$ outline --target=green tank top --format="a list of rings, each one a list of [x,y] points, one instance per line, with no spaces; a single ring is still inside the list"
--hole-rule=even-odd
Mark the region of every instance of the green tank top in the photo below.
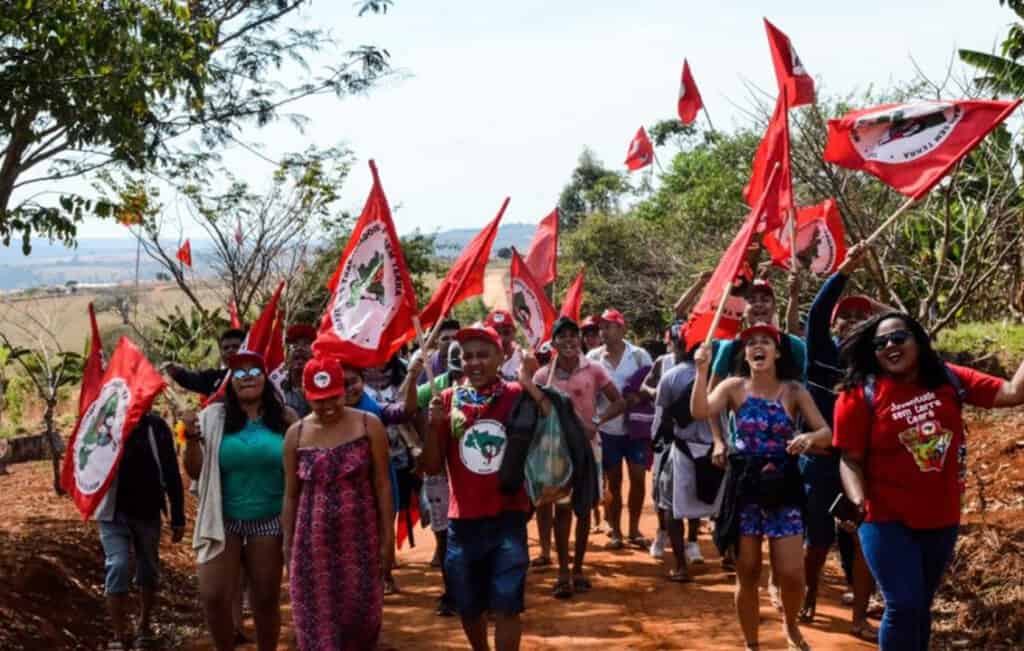
[[[226,519],[237,520],[258,520],[271,518],[281,514],[284,490],[283,451],[284,437],[268,429],[262,421],[251,421],[239,432],[223,436],[219,452],[222,492],[223,514]]]

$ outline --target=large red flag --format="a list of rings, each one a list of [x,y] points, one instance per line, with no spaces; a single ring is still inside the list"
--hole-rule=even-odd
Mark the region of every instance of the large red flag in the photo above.
[[[71,438],[66,451],[61,484],[70,494],[84,519],[88,519],[103,499],[116,473],[127,440],[142,416],[149,410],[155,398],[165,388],[165,382],[160,374],[129,339],[121,337],[104,374],[90,393],[93,396]]]
[[[268,377],[279,392],[283,392],[282,385],[287,376],[286,359],[284,343],[284,314],[279,310],[267,349],[265,360]]]
[[[190,240],[186,240],[182,246],[178,250],[176,255],[177,259],[190,268],[192,267],[192,261]]]
[[[483,293],[484,276],[493,243],[497,234],[500,222],[510,200],[505,198],[495,218],[477,234],[474,238],[463,250],[420,314],[420,319],[424,328],[428,328],[441,319],[459,302]]]
[[[91,302],[88,306],[88,312],[90,324],[90,334],[89,351],[84,366],[79,398],[78,409],[79,419],[83,415],[86,409],[95,397],[95,393],[99,388],[99,384],[104,372],[104,358],[101,339],[93,305]]]
[[[788,107],[793,108],[814,103],[814,79],[807,73],[789,38],[765,18],[764,21],[779,87],[780,95],[786,95],[788,99]]]
[[[827,142],[824,154],[825,160],[847,168],[868,172],[902,194],[918,199],[926,194],[975,146],[993,129],[1008,117],[1020,103],[1019,99],[1013,102],[979,100],[933,101],[885,105],[851,112],[839,119],[829,121]]]
[[[790,164],[790,143],[788,117],[785,96],[780,96],[765,134],[755,154],[750,181],[744,190],[744,196],[748,206],[753,206],[766,189],[768,179],[777,163],[779,167],[779,181],[776,191],[767,197],[764,208],[766,213],[764,228],[770,230],[780,228],[794,205]]]
[[[654,153],[653,146],[643,126],[641,126],[630,143],[625,164],[630,171],[635,171],[651,164],[654,159]]]
[[[232,301],[230,301],[228,306],[229,310],[230,324],[232,328],[239,329],[243,326],[239,316],[236,303],[233,299]]]
[[[543,286],[547,286],[557,278],[557,253],[559,226],[559,212],[557,207],[538,224],[524,261],[536,280]]]
[[[796,236],[797,259],[801,267],[807,269],[816,274],[834,273],[846,259],[845,229],[836,201],[830,198],[818,205],[802,208],[797,211]],[[788,270],[792,262],[791,236],[786,227],[774,232],[766,233],[763,239],[764,247],[770,254],[774,264]]]
[[[510,276],[510,285],[509,302],[513,317],[521,328],[531,346],[535,349],[550,338],[552,326],[557,315],[539,282],[535,279],[517,251],[513,248]]]
[[[370,193],[336,270],[328,284],[332,295],[322,320],[319,333],[313,347],[316,352],[337,357],[356,367],[367,368],[384,365],[411,338],[417,307],[416,296],[375,163],[372,159],[369,163],[373,179]]]
[[[684,58],[681,83],[678,100],[677,109],[680,120],[687,125],[692,124],[696,119],[698,113],[703,107],[702,99],[691,73],[688,63]]]
[[[767,186],[722,258],[688,319],[686,336],[687,348],[704,341],[712,326],[716,312],[723,296],[727,293],[733,294],[733,289],[742,272],[750,273],[749,268],[744,265],[748,249],[755,235],[761,228],[765,219],[766,199],[775,192],[780,176],[776,167],[769,176]],[[714,331],[714,337],[722,339],[733,338],[738,332],[746,302],[741,296],[733,295],[727,301],[725,310]]]
[[[567,290],[564,298],[560,312],[561,316],[567,316],[572,319],[578,324],[580,320],[583,294],[585,267],[579,271],[579,272],[572,283]]]

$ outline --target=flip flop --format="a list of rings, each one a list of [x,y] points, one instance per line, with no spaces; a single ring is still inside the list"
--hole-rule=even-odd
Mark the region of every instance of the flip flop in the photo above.
[[[666,575],[667,580],[678,583],[693,583],[694,579],[689,575],[687,571],[673,571]]]
[[[560,578],[555,583],[553,587],[552,593],[555,598],[562,599],[568,599],[572,597],[573,593],[573,588],[571,580],[567,578]]]
[[[575,575],[572,579],[572,586],[575,593],[584,593],[589,592],[592,588],[592,584],[585,576],[579,575]]]

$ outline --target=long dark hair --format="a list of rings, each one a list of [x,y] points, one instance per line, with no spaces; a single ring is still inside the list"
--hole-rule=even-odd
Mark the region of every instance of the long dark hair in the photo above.
[[[781,381],[800,380],[801,372],[797,367],[788,337],[784,334],[780,334],[780,340],[775,344],[781,356],[775,361],[776,378]],[[745,356],[746,341],[741,340],[735,341],[731,367],[734,376],[750,377],[751,370]]]
[[[262,408],[261,422],[270,430],[283,436],[287,428],[284,408],[270,379],[264,374],[264,386],[261,398]],[[225,407],[225,417],[224,434],[233,434],[242,430],[248,424],[248,416],[242,408],[230,377],[226,380],[227,384],[224,401]]]
[[[841,344],[839,356],[840,366],[844,368],[844,374],[837,388],[841,391],[863,386],[868,376],[878,376],[884,373],[876,357],[873,340],[880,324],[888,319],[898,319],[904,322],[918,345],[918,383],[924,388],[933,390],[948,382],[943,361],[932,346],[931,339],[921,324],[909,314],[892,311],[873,317],[857,326]]]

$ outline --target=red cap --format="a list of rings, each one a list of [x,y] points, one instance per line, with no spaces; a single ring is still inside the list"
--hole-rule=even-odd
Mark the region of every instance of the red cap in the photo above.
[[[502,327],[515,327],[512,315],[507,310],[494,310],[488,314],[483,324],[484,326],[492,328],[496,330]]]
[[[304,339],[313,342],[317,336],[317,329],[311,324],[300,323],[294,324],[287,329],[285,336],[285,342],[290,343],[294,341]]]
[[[615,309],[607,309],[599,316],[599,321],[604,322],[614,323],[625,327],[626,323],[625,319],[621,312]]]
[[[739,334],[738,339],[742,341],[746,341],[756,335],[762,334],[771,337],[777,344],[781,343],[781,332],[774,326],[767,323],[759,323],[745,329]]]
[[[837,303],[833,310],[831,317],[831,322],[834,323],[839,313],[848,310],[859,310],[869,314],[875,313],[875,303],[865,296],[857,295],[852,295],[844,298]]]
[[[254,365],[266,371],[265,362],[263,356],[255,351],[242,350],[228,357],[227,362],[229,369],[234,370],[240,368],[245,365]]]
[[[481,339],[493,344],[500,350],[503,346],[501,337],[494,328],[480,322],[476,322],[470,326],[460,329],[454,337],[461,344],[469,340]]]
[[[580,325],[580,329],[583,330],[593,328],[599,328],[599,323],[600,317],[596,316],[588,316],[582,321]]]
[[[310,401],[321,400],[344,395],[345,391],[344,372],[340,361],[335,358],[327,357],[315,357],[305,364],[303,375],[303,386],[305,398]]]
[[[757,278],[752,283],[748,292],[751,294],[758,291],[766,292],[775,298],[775,293],[771,284],[767,279],[761,278]]]

